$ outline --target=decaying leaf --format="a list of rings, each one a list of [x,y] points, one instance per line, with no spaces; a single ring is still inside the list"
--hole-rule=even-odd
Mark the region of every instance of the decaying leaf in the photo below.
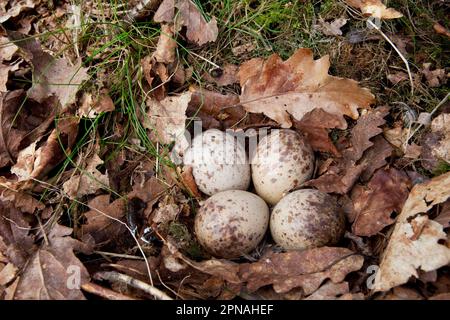
[[[353,188],[352,194],[352,198],[354,209],[354,215],[352,230],[355,235],[362,236],[371,236],[376,234],[385,227],[396,221],[390,217],[393,211],[400,213],[404,202],[405,202],[409,192],[408,188],[409,184],[409,177],[404,173],[392,168],[389,169],[378,170],[369,182],[366,187],[359,185]]]
[[[48,138],[42,146],[36,149],[36,141],[32,143],[26,148],[19,152],[16,164],[11,169],[11,173],[15,174],[18,178],[18,181],[28,181],[35,178],[39,178],[46,174],[56,165],[65,158],[65,155],[70,153],[70,150],[75,142],[76,137],[78,130],[78,119],[75,117],[66,117],[59,121],[55,129],[53,129]]]
[[[237,83],[239,83],[239,79],[238,79],[237,75],[239,68],[239,66],[232,64],[226,64],[221,68],[212,69],[210,73],[204,72],[203,77],[206,81],[217,84],[219,86],[225,86]]]
[[[381,0],[345,0],[346,3],[351,6],[357,8],[361,10],[363,14],[371,16],[376,18],[383,19],[392,19],[399,18],[403,16],[400,12],[392,8],[388,8],[383,4]]]
[[[155,53],[153,55],[157,62],[164,63],[168,64],[174,62],[176,57],[176,51],[177,43],[174,39],[174,27],[169,24],[161,24],[161,34],[158,41]]]
[[[440,69],[430,70],[431,64],[432,63],[425,63],[423,64],[423,68],[421,71],[424,76],[425,76],[428,86],[433,87],[438,87],[446,83],[447,81],[448,76],[446,73],[445,69]]]
[[[122,199],[118,199],[110,203],[110,194],[100,195],[89,201],[88,204],[90,210],[84,214],[87,220],[81,229],[81,237],[86,240],[88,236],[92,237],[97,245],[104,245],[123,235],[127,230],[127,229],[122,221],[125,215],[125,204]]]
[[[337,284],[329,280],[323,284],[319,289],[305,299],[306,300],[364,300],[364,294],[360,293],[353,294],[349,292],[349,286],[348,282],[337,283]]]
[[[6,61],[10,61],[13,56],[19,48],[6,37],[2,36],[0,36],[0,63]]]
[[[30,9],[34,8],[36,4],[39,1],[35,0],[14,0],[10,1],[4,1],[4,2],[0,4],[0,23],[3,23],[11,18],[17,17],[21,12]]]
[[[87,160],[85,168],[80,173],[75,175],[63,184],[63,189],[66,194],[71,198],[77,198],[94,193],[101,188],[109,188],[109,180],[107,174],[103,174],[96,168],[104,162],[95,152],[92,157]]]
[[[310,180],[304,184],[308,186],[313,186],[324,192],[344,194],[350,190],[358,178],[363,174],[368,178],[377,169],[385,163],[383,158],[379,155],[387,156],[390,150],[384,147],[383,141],[377,141],[376,146],[371,139],[383,131],[378,127],[385,123],[384,117],[388,114],[388,107],[380,107],[371,110],[362,116],[352,130],[350,141],[351,145],[342,151],[342,157],[338,159],[334,165],[330,166],[326,172],[316,179]],[[374,150],[381,150],[385,153],[374,153]]]
[[[437,33],[445,36],[449,38],[450,38],[450,31],[445,28],[445,27],[438,23],[435,23],[433,26],[433,28],[436,32]]]
[[[320,31],[325,35],[330,36],[338,36],[342,35],[341,27],[342,27],[347,23],[347,19],[343,18],[339,18],[334,20],[330,22],[326,22],[321,18],[320,17],[318,25],[313,26]]]
[[[26,299],[41,300],[85,299],[78,286],[83,284],[89,282],[89,275],[87,270],[74,254],[73,251],[80,251],[86,253],[91,253],[90,247],[70,237],[73,229],[56,224],[47,235],[48,243],[44,243],[32,256],[22,273],[14,295],[14,299],[22,300]]]
[[[27,146],[41,136],[52,122],[54,114],[58,106],[53,96],[40,104],[25,98],[25,94],[23,90],[16,90],[5,93],[0,93],[0,122],[2,126],[0,132],[0,167],[15,163],[19,150]]]
[[[77,111],[80,116],[89,118],[93,119],[97,117],[100,113],[105,112],[110,112],[115,110],[114,103],[109,95],[105,93],[100,94],[94,98],[93,98],[91,93],[83,93],[81,100],[81,105]]]
[[[175,148],[181,152],[190,145],[189,144],[184,134],[185,130],[186,110],[191,99],[191,92],[186,92],[178,96],[173,96],[167,97],[161,101],[150,98],[147,100],[148,112],[144,123],[144,127],[149,128],[159,141],[164,144],[169,144],[175,141]]]
[[[450,113],[442,113],[431,121],[431,130],[424,135],[421,142],[421,158],[423,167],[431,171],[435,170],[441,163],[450,163]]]
[[[195,3],[190,0],[164,0],[156,12],[153,18],[155,22],[174,22],[175,26],[184,26],[187,28],[186,33],[188,40],[197,44],[202,45],[208,42],[212,42],[216,40],[218,33],[217,20],[213,17],[208,23],[205,19],[197,7]],[[175,8],[178,8],[178,14],[175,16]]]
[[[344,114],[356,120],[359,116],[357,108],[366,108],[374,101],[374,97],[368,89],[360,88],[356,81],[332,76],[327,73],[330,66],[328,55],[314,61],[312,50],[303,48],[297,50],[288,60],[284,61],[276,54],[271,55],[267,60],[256,58],[243,63],[240,68],[239,75],[242,92],[240,96],[241,103],[247,112],[263,113],[280,124],[284,128],[289,128],[292,124],[290,114],[297,120],[301,120],[306,114],[316,108],[320,108],[331,114],[336,115],[340,120],[338,128],[345,129],[347,125]]]
[[[24,38],[24,35],[17,32],[9,32],[9,37],[17,42],[16,43],[25,54],[27,59],[30,60],[33,67],[33,86],[29,89],[28,94],[29,98],[41,102],[52,95],[57,96],[63,108],[75,102],[76,94],[82,82],[88,79],[87,68],[83,68],[80,60],[75,65],[71,65],[67,59],[63,58],[56,59],[48,53],[43,50],[39,41],[34,38]]]
[[[280,253],[270,252],[261,257],[259,261],[254,263],[246,263],[240,265],[240,274],[241,278],[246,284],[246,288],[251,292],[267,285],[273,285],[274,290],[278,293],[287,292],[297,287],[301,287],[307,296],[317,290],[324,280],[329,279],[334,283],[338,283],[342,282],[348,273],[359,270],[362,267],[364,258],[345,248],[329,247],[322,247],[302,251],[291,251],[284,253]]]
[[[411,276],[418,277],[418,270],[419,268],[425,272],[435,270],[450,263],[450,249],[444,244],[440,244],[439,241],[447,238],[442,225],[429,219],[427,212],[436,205],[446,201],[450,196],[450,171],[425,183],[414,186],[408,197],[398,218],[388,244],[384,252],[379,269],[376,275],[374,287],[374,291],[386,291],[393,287],[406,283]]]

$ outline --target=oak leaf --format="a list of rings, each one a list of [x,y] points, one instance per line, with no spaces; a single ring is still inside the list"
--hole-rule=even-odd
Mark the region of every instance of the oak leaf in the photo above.
[[[334,283],[338,283],[342,282],[348,273],[359,270],[362,266],[364,260],[362,256],[356,254],[350,250],[345,248],[331,247],[321,247],[302,251],[291,251],[284,253],[280,253],[270,252],[262,256],[259,261],[252,263],[245,263],[240,265],[240,272],[241,280],[246,283],[246,288],[251,292],[255,291],[260,288],[267,285],[273,285],[274,290],[278,293],[282,293],[287,292],[295,288],[301,287],[307,296],[318,289],[325,279],[330,279]]]
[[[443,226],[437,222],[429,219],[427,212],[436,205],[446,201],[450,196],[450,171],[425,183],[415,185],[408,197],[398,218],[380,264],[380,268],[376,274],[374,286],[374,291],[386,291],[393,287],[406,283],[412,275],[418,278],[418,269],[428,272],[437,269],[450,263],[450,248],[440,243],[442,239],[446,240],[447,236],[443,230]]]
[[[383,19],[392,19],[399,18],[403,16],[400,12],[392,8],[388,8],[383,4],[381,0],[345,0],[346,3],[351,6],[357,8],[361,10],[363,14],[371,16],[376,18]]]
[[[293,116],[296,120],[300,120],[309,112],[319,107],[329,113],[335,115],[339,118],[338,129],[345,129],[347,125],[344,115],[355,119],[359,118],[358,108],[366,108],[374,101],[374,97],[368,89],[359,87],[356,81],[332,76],[327,73],[330,66],[329,57],[325,56],[317,60],[313,60],[313,54],[310,49],[300,48],[288,60],[284,61],[276,54],[271,55],[267,60],[256,58],[243,63],[240,68],[239,75],[242,91],[239,99],[246,111],[256,113],[263,113],[280,124],[284,128],[289,128],[292,124],[289,116]]]
[[[173,22],[178,30],[181,26],[187,27],[186,34],[188,40],[197,44],[202,45],[208,42],[212,42],[216,40],[218,33],[217,20],[213,17],[208,23],[194,2],[190,0],[164,0],[154,15],[154,22]],[[178,8],[178,14],[175,16],[175,8]]]
[[[78,286],[83,284],[89,282],[89,274],[85,267],[75,255],[74,251],[82,252],[87,254],[92,252],[90,247],[70,237],[73,229],[56,224],[47,235],[48,243],[44,243],[31,257],[21,275],[16,289],[14,295],[14,299],[23,300],[51,300],[74,299],[85,299]]]
[[[353,188],[352,197],[355,215],[352,230],[355,235],[362,236],[371,236],[376,234],[385,227],[396,221],[390,217],[393,211],[400,213],[404,202],[405,202],[409,192],[408,188],[409,182],[408,176],[404,173],[395,169],[391,168],[386,170],[378,170],[369,182],[366,187],[358,185]]]

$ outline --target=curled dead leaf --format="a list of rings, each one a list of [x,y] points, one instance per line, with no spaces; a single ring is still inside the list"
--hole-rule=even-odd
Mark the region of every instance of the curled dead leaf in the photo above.
[[[418,269],[425,271],[430,271],[435,270],[450,263],[450,249],[445,244],[441,244],[439,241],[447,238],[442,225],[428,218],[427,212],[436,205],[446,201],[450,196],[450,172],[449,172],[424,183],[415,185],[408,197],[398,218],[388,244],[385,250],[381,261],[380,268],[376,274],[374,286],[374,291],[386,291],[393,287],[406,283],[411,276],[418,277]]]
[[[381,0],[345,0],[346,3],[351,6],[357,8],[361,10],[363,14],[371,16],[376,18],[383,19],[392,19],[399,18],[403,16],[400,12],[392,8],[388,8],[383,4]]]

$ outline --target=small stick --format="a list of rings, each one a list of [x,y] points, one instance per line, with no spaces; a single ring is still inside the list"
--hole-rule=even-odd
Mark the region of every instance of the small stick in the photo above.
[[[99,296],[108,300],[138,300],[134,298],[114,291],[110,289],[106,288],[103,287],[94,283],[86,283],[81,286],[82,289],[87,292],[95,295]]]
[[[394,49],[398,54],[404,63],[406,67],[408,74],[410,82],[411,88],[411,95],[414,95],[414,84],[408,61],[407,60],[395,45],[387,36],[378,26],[368,19],[367,22],[379,32],[383,37]]]
[[[173,300],[172,298],[162,291],[158,289],[153,286],[124,274],[119,273],[114,271],[107,271],[103,272],[97,272],[94,276],[94,278],[99,279],[107,280],[113,282],[121,282],[150,294],[159,300]]]

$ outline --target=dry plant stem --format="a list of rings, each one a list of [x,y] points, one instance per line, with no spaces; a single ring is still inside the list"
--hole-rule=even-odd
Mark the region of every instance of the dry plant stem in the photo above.
[[[447,93],[447,94],[439,103],[430,113],[430,118],[439,108],[440,107],[447,101],[450,96],[450,93]],[[406,140],[406,145],[410,139],[422,128],[423,124],[421,122],[414,131],[410,134]]]
[[[99,279],[107,280],[111,282],[120,282],[141,290],[153,296],[159,300],[174,300],[170,296],[158,289],[153,286],[124,274],[112,271],[107,271],[103,272],[97,272],[93,277]]]
[[[104,298],[108,300],[138,300],[134,298],[114,291],[110,289],[106,288],[103,287],[94,283],[86,283],[81,286],[82,289],[87,292],[94,295]]]
[[[368,23],[378,31],[381,35],[394,49],[398,54],[402,60],[405,65],[408,72],[409,82],[411,86],[411,95],[414,95],[414,82],[412,76],[411,69],[409,68],[409,64],[405,57],[395,45],[381,29],[375,24],[371,21],[367,19],[367,23]]]
[[[367,22],[380,33],[383,37],[394,49],[398,54],[404,63],[406,67],[411,87],[411,96],[415,95],[414,94],[414,84],[411,71],[407,60],[395,45],[380,28],[371,21],[368,18]]]
[[[94,253],[101,255],[109,256],[114,257],[127,259],[138,260],[144,260],[143,258],[139,256],[135,256],[131,255],[114,253],[110,252],[98,251],[94,251]]]

